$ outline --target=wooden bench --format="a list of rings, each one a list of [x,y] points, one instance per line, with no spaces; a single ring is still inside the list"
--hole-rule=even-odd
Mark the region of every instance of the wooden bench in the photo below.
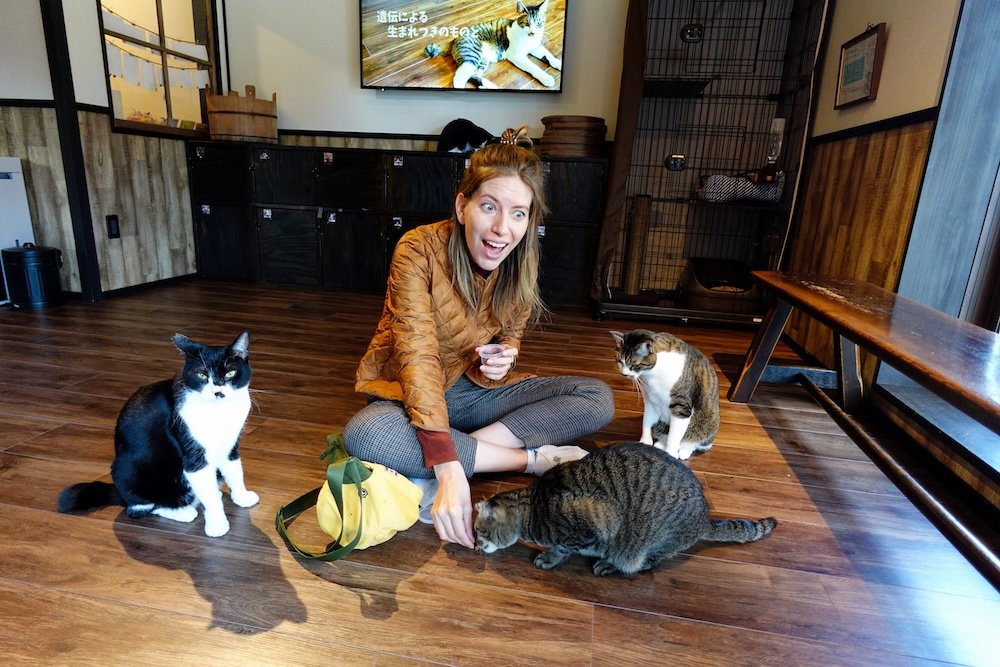
[[[906,471],[880,444],[868,436],[852,416],[861,405],[865,394],[858,361],[859,346],[923,386],[996,433],[1000,433],[1000,335],[862,281],[811,276],[769,271],[754,271],[751,276],[776,298],[749,348],[741,370],[728,395],[732,402],[748,403],[759,382],[794,382],[805,386],[813,396],[904,492],[943,529],[997,586],[1000,581],[1000,557],[967,529],[944,505]],[[770,358],[793,309],[803,312],[830,328],[834,335],[836,367],[832,370],[769,364]],[[820,387],[837,389],[837,402],[830,398]]]

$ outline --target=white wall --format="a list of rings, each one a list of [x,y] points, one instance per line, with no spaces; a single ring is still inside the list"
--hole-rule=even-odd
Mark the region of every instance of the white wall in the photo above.
[[[0,99],[53,100],[44,32],[38,0],[3,0],[0,15]],[[106,107],[108,103],[96,2],[88,0],[63,0],[63,5],[76,99],[80,103]]]
[[[828,47],[820,64],[821,80],[812,135],[818,136],[938,106],[961,0],[837,0],[834,15],[828,25]],[[886,22],[887,32],[885,57],[876,99],[839,110],[834,109],[841,45],[865,31],[869,24],[873,25]]]
[[[38,0],[3,0],[0,18],[0,99],[53,100],[53,95],[44,38],[44,34]]]
[[[358,3],[354,0],[225,0],[226,12],[233,87],[240,91],[246,83],[256,84],[259,96],[278,92],[279,127],[283,129],[356,132],[436,134],[450,119],[466,117],[496,134],[506,127],[528,124],[534,137],[542,134],[541,118],[552,113],[603,116],[609,125],[609,139],[614,135],[627,0],[568,0],[564,89],[561,95],[502,93],[480,95],[458,92],[361,90],[359,83]],[[839,0],[829,26],[829,46],[821,62],[821,78],[813,137],[937,106],[961,0]],[[3,15],[0,19],[0,99],[52,100],[52,92],[38,0],[3,0]],[[840,46],[875,23],[887,22],[887,48],[877,100],[840,110],[833,110]],[[63,0],[77,101],[100,106],[108,106],[95,1]]]
[[[97,2],[74,0],[62,0],[76,101],[82,104],[89,104],[104,107],[109,106],[107,84],[102,50],[103,40],[101,36]]]
[[[498,135],[506,128],[528,124],[531,136],[542,136],[541,118],[548,115],[583,115],[603,117],[609,126],[608,138],[614,137],[627,0],[568,0],[563,92],[559,94],[490,93],[480,94],[456,91],[380,91],[360,88],[359,3],[355,0],[302,0],[279,2],[272,0],[229,0],[225,2],[232,88],[242,93],[245,84],[255,84],[258,97],[268,97],[277,92],[279,129],[354,132],[436,134],[451,120],[464,117]]]

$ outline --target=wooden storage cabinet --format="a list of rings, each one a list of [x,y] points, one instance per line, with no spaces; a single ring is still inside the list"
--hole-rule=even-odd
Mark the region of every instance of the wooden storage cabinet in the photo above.
[[[253,199],[253,181],[249,157],[249,148],[245,146],[219,143],[220,144],[190,144],[188,154],[191,196],[194,202],[234,204],[249,204]]]
[[[222,142],[192,142],[188,151],[192,199],[198,243],[198,270],[204,277],[320,287],[383,293],[393,250],[405,231],[449,217],[468,156],[454,154],[227,144]],[[551,210],[541,235],[542,258],[541,289],[547,304],[553,308],[587,308],[599,225],[603,212],[607,166],[604,159],[544,159],[547,201]]]
[[[267,147],[252,149],[251,154],[251,170],[254,187],[254,201],[264,205],[299,205],[312,206],[315,198],[316,172],[317,166],[311,151],[286,150]]]
[[[546,195],[549,212],[548,219],[565,223],[580,222],[599,225],[602,219],[604,204],[604,185],[606,177],[606,163],[602,160],[582,161],[556,161],[548,160],[543,163],[546,173]]]
[[[314,153],[310,151],[315,164],[314,204],[320,207],[360,211],[379,211],[384,207],[386,187],[385,156],[382,152],[363,150],[339,149],[319,149]]]
[[[592,303],[590,293],[597,246],[604,209],[607,163],[603,160],[581,158],[577,160],[547,160],[542,163],[546,173],[546,197],[549,213],[539,234],[541,249],[540,286],[542,296],[549,309],[587,309]]]
[[[257,229],[252,208],[248,205],[198,204],[194,212],[195,233],[197,245],[196,251],[199,275],[209,278],[256,282],[259,278]]]
[[[260,280],[269,283],[315,286],[320,285],[320,276],[317,213],[315,209],[296,209],[272,207],[258,207],[256,211],[259,245]]]
[[[456,190],[460,177],[464,170],[464,160],[460,169],[455,157],[450,155],[428,155],[397,152],[387,154],[387,182],[386,211],[401,214],[424,214],[437,215],[439,220],[450,216],[454,203]]]
[[[391,260],[396,244],[406,232],[421,225],[433,223],[450,216],[446,214],[444,215],[401,215],[391,215],[384,217],[387,260]]]
[[[541,251],[540,275],[539,279],[542,298],[549,308],[565,309],[582,308],[590,304],[590,290],[599,231],[598,225],[585,225],[556,221],[547,222],[539,231]]]
[[[319,228],[322,286],[326,288],[376,292],[384,290],[386,278],[386,263],[384,223],[380,215],[375,213],[348,211],[325,211]]]

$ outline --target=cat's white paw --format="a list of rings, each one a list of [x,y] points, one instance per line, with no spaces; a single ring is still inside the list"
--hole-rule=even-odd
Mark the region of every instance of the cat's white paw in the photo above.
[[[555,85],[555,78],[548,74],[540,71],[536,77],[543,86],[551,88]]]
[[[561,70],[562,61],[558,58],[552,57],[546,58],[546,59],[550,66],[557,70]]]
[[[668,444],[665,450],[668,454],[678,459],[683,460],[690,456],[690,452],[687,452],[686,457],[683,453],[679,444]]]
[[[485,78],[481,78],[481,87],[487,89],[499,89],[498,85],[489,80]]]
[[[639,441],[643,444],[650,445],[654,445],[651,433],[645,433],[640,437]]]
[[[192,522],[198,517],[198,511],[196,505],[190,505],[177,510],[177,515],[176,520],[187,523]]]
[[[230,493],[231,498],[235,504],[241,507],[251,507],[257,504],[260,500],[258,494],[252,491],[245,489],[241,491],[234,491]]]
[[[711,443],[707,446],[700,446],[693,442],[692,444],[682,445],[680,449],[680,454],[678,458],[682,460],[688,459],[696,452],[703,452],[708,451],[711,447]]]
[[[181,508],[167,508],[159,507],[153,510],[152,513],[161,517],[180,522],[189,523],[196,519],[198,514],[197,507],[193,505],[189,505]]]
[[[230,530],[230,525],[225,516],[212,518],[206,516],[205,525],[205,534],[210,537],[217,537],[225,535]]]

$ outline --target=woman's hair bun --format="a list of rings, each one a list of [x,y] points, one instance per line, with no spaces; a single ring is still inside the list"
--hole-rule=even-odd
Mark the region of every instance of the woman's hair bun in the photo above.
[[[516,129],[512,128],[507,128],[500,137],[499,143],[515,145],[531,149],[534,143],[528,135],[528,126],[524,125]]]

